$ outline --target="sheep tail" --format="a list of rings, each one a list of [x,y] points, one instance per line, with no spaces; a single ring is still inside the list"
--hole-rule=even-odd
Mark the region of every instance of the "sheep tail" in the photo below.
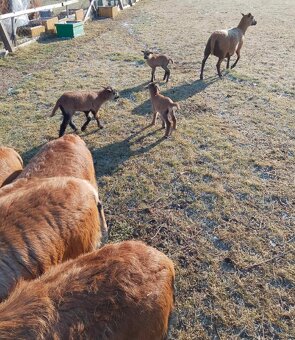
[[[49,117],[53,117],[58,109],[60,105],[59,100],[58,100],[55,105],[52,111],[53,112],[48,113],[47,116]]]
[[[180,105],[177,103],[173,103],[172,106],[175,107],[179,110],[180,109]]]
[[[174,64],[174,61],[170,58],[167,60],[172,64]]]
[[[213,49],[212,48],[212,41],[211,36],[208,40],[208,41],[205,48],[204,55],[205,56],[206,56],[210,55]]]

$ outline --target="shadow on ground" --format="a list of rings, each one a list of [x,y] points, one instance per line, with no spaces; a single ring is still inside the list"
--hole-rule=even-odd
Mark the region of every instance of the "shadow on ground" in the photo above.
[[[105,146],[101,148],[91,150],[93,156],[95,167],[97,177],[110,176],[118,170],[119,166],[129,159],[130,157],[140,155],[147,152],[155,147],[165,140],[164,136],[151,144],[147,146],[139,148],[135,150],[131,150],[131,146],[141,143],[144,139],[158,132],[160,129],[155,129],[144,135],[137,138],[135,138],[150,127],[147,126],[133,134],[127,138],[119,142],[112,143]]]
[[[31,149],[21,154],[22,160],[23,158],[24,165],[27,165],[30,160],[35,156],[40,149],[45,143],[43,143],[36,147],[34,147]]]
[[[120,91],[120,97],[129,99],[134,93],[136,93],[144,91],[149,91],[145,88],[149,83],[150,82],[146,82],[139,85]]]
[[[216,76],[205,79],[207,80],[197,80],[189,84],[183,84],[160,92],[165,96],[171,97],[172,100],[177,102],[185,100],[205,90],[209,86],[215,82],[219,79],[217,76]],[[151,104],[149,99],[132,110],[132,114],[144,115],[151,112]],[[124,93],[131,93],[134,88],[138,92],[137,88],[139,87],[141,91],[149,83],[146,83],[130,89],[126,89]]]

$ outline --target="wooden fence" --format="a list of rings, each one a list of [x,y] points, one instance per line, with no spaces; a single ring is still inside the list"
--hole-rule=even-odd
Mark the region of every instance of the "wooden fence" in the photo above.
[[[27,14],[35,13],[41,11],[48,10],[65,7],[68,14],[68,6],[75,4],[80,2],[80,0],[68,0],[59,3],[43,6],[38,7],[20,11],[8,13],[0,15],[0,39],[3,43],[5,48],[8,52],[13,52],[17,48],[23,45],[16,45],[15,33],[14,24],[17,17]],[[140,0],[90,0],[90,3],[84,17],[84,21],[88,20],[93,9],[96,10],[97,6],[118,6],[122,10],[130,6],[139,1]],[[8,20],[6,19],[11,19],[12,32],[12,36],[9,36],[7,32],[3,23],[3,20]]]

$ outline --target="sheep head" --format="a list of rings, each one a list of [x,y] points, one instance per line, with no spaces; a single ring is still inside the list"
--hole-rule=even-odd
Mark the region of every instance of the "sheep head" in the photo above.
[[[257,22],[254,17],[251,13],[246,14],[246,15],[242,13],[241,13],[243,17],[242,19],[247,26],[249,26],[256,25],[257,23]]]
[[[144,54],[144,59],[149,59],[150,55],[154,54],[153,53],[153,52],[146,50],[141,52]]]
[[[104,90],[103,90],[105,94],[108,98],[110,100],[117,100],[119,97],[119,92],[111,87],[109,85],[108,87],[104,87]]]

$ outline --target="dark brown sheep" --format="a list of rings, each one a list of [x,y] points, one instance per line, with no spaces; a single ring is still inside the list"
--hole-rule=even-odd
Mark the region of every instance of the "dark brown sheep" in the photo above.
[[[63,136],[65,132],[68,123],[74,131],[77,131],[77,128],[73,121],[73,116],[76,111],[81,111],[85,113],[86,117],[86,121],[80,130],[84,131],[88,125],[91,120],[89,114],[92,113],[97,122],[98,128],[103,128],[99,121],[98,112],[101,106],[107,101],[116,99],[120,96],[117,91],[111,87],[106,87],[102,90],[98,91],[81,91],[65,92],[57,101],[52,111],[49,115],[51,118],[59,108],[62,112],[63,116],[63,120],[61,126],[60,125],[59,137]]]

